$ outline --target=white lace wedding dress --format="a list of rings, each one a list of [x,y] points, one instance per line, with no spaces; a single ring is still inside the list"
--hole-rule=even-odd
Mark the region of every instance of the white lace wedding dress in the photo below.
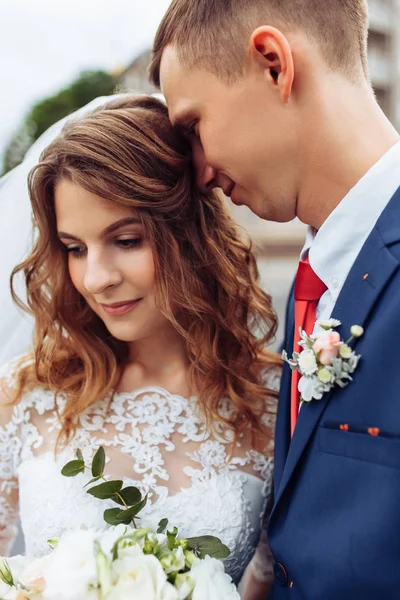
[[[38,556],[48,552],[47,539],[59,536],[67,528],[104,527],[103,512],[115,503],[97,499],[86,493],[84,486],[91,478],[89,471],[74,478],[61,476],[62,465],[75,458],[76,449],[81,449],[88,464],[99,445],[104,446],[108,459],[105,473],[113,478],[124,479],[124,484],[137,486],[144,494],[149,494],[149,501],[142,513],[141,523],[157,526],[162,517],[178,527],[182,537],[210,534],[218,536],[231,550],[231,555],[226,561],[226,569],[237,584],[258,546],[257,562],[267,575],[272,571],[272,559],[264,543],[259,544],[265,510],[272,493],[272,447],[274,419],[270,417],[271,442],[264,455],[248,449],[245,435],[236,445],[230,458],[231,445],[226,440],[226,431],[211,433],[198,410],[195,398],[182,398],[156,386],[127,393],[118,393],[95,404],[79,416],[76,432],[71,442],[55,456],[55,446],[60,427],[53,393],[40,388],[27,392],[16,405],[7,404],[15,385],[15,362],[7,365],[0,372],[0,553],[9,554],[15,535],[15,524],[20,517],[27,555]],[[271,370],[267,387],[277,389],[279,374]],[[220,409],[226,412],[231,410],[230,402],[223,401]],[[62,411],[65,398],[58,397],[58,410]],[[276,400],[271,399],[269,410],[274,413]]]

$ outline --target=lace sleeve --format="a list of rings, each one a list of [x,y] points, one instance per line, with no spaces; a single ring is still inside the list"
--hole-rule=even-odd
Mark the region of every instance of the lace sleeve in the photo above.
[[[15,389],[12,364],[8,364],[0,369],[0,555],[8,555],[11,551],[17,532],[16,523],[18,519],[18,482],[16,474],[20,448],[20,439],[18,433],[18,421],[16,407],[13,403],[15,396]]]
[[[267,533],[268,522],[273,506],[273,479],[272,470],[267,473],[268,480],[267,483],[268,497],[266,509],[263,518],[261,533],[257,547],[249,566],[249,569],[256,580],[261,583],[268,583],[273,581],[274,576],[273,567],[275,562],[269,547]],[[266,411],[263,420],[264,425],[271,431],[271,442],[264,450],[264,454],[268,456],[273,456],[274,436],[277,405],[277,398],[271,395],[266,401]],[[275,366],[264,371],[263,378],[264,385],[272,392],[278,393],[280,384],[281,369]]]

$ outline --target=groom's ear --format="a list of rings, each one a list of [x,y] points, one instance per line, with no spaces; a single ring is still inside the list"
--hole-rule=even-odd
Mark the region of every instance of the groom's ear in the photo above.
[[[294,80],[294,64],[293,57],[290,45],[287,39],[282,32],[273,27],[267,26],[262,26],[254,30],[250,39],[250,50],[252,58],[256,61],[257,65],[263,69],[268,82],[276,88],[280,93],[282,100],[287,103],[291,94]]]

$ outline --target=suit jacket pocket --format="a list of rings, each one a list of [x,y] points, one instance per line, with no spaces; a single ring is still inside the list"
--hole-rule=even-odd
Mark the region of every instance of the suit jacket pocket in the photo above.
[[[367,433],[358,433],[351,431],[346,431],[320,426],[318,434],[320,450],[325,453],[362,461],[381,465],[393,468],[400,469],[400,437],[392,437],[374,436]]]

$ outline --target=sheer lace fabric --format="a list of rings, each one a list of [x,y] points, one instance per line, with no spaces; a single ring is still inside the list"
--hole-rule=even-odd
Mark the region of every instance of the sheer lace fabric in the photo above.
[[[27,555],[40,556],[48,551],[47,539],[58,536],[67,528],[87,527],[104,528],[103,511],[114,504],[98,500],[87,494],[83,486],[92,477],[89,471],[74,478],[65,478],[60,472],[63,465],[75,457],[76,449],[80,448],[88,464],[99,446],[104,446],[107,454],[106,474],[113,478],[122,479],[125,485],[136,485],[148,498],[148,503],[142,513],[142,523],[155,527],[163,516],[178,527],[182,536],[215,534],[232,550],[225,566],[236,583],[253,556],[260,539],[264,514],[272,492],[272,461],[273,417],[270,421],[271,440],[265,455],[250,449],[249,441],[244,435],[235,445],[230,441],[229,434],[221,425],[214,432],[208,428],[199,410],[194,397],[187,399],[157,387],[150,387],[129,393],[117,393],[96,403],[79,416],[75,435],[69,444],[55,455],[55,444],[61,428],[53,392],[38,388],[24,394],[20,402],[13,406],[5,405],[4,397],[9,397],[15,382],[15,369],[11,363],[0,371],[3,391],[0,413],[0,555],[9,553],[15,534],[15,521],[20,517]],[[263,540],[254,565],[265,580],[271,573],[271,558]],[[269,388],[277,385],[277,372],[270,374]],[[220,410],[224,413],[232,409],[228,401],[222,401]],[[66,398],[57,397],[58,410],[62,411]],[[274,412],[275,400],[270,399],[270,412]]]

